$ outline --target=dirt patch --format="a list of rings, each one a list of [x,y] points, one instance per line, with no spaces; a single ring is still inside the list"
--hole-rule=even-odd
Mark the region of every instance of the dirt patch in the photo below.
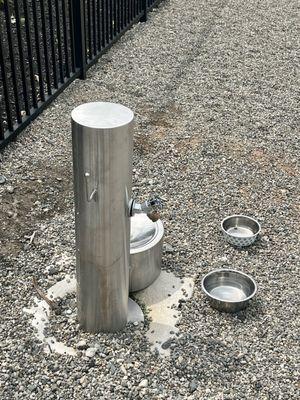
[[[51,219],[56,214],[65,213],[68,209],[66,199],[73,196],[72,180],[71,171],[66,169],[66,171],[53,167],[47,169],[47,176],[39,179],[25,177],[17,181],[13,187],[13,193],[9,193],[7,189],[9,185],[7,184],[3,186],[3,191],[0,195],[0,208],[1,222],[0,235],[1,253],[4,257],[7,256],[13,257],[18,255],[19,251],[23,250],[29,238],[37,228],[43,221]]]
[[[140,107],[140,111],[142,110],[144,114],[143,114],[148,120],[147,124],[151,129],[151,133],[140,133],[134,137],[134,146],[136,151],[138,151],[141,155],[149,153],[155,153],[158,151],[162,141],[166,139],[169,135],[171,129],[176,129],[178,124],[175,117],[178,112],[180,111],[178,106],[174,103],[172,103],[166,107],[166,111],[159,110],[155,111],[151,110],[147,105]]]
[[[270,166],[274,167],[278,170],[289,176],[294,177],[299,176],[300,172],[298,166],[294,164],[296,163],[284,161],[285,156],[283,153],[280,158],[280,154],[274,155],[270,155],[264,150],[259,148],[252,151],[251,156],[251,160],[256,162],[262,167],[266,168],[270,168]]]
[[[300,172],[298,167],[290,163],[285,163],[281,162],[279,163],[278,164],[278,168],[283,172],[288,175],[293,177],[300,176]]]
[[[157,150],[157,148],[166,136],[169,130],[163,127],[158,127],[150,134],[140,134],[134,138],[134,146],[135,150],[139,152],[142,156],[144,154],[155,153]]]
[[[165,112],[161,111],[157,111],[153,113],[152,114],[149,121],[150,124],[156,126],[160,127],[169,128],[173,126],[171,120],[170,122],[169,115]]]
[[[183,138],[178,141],[175,146],[176,150],[180,152],[180,153],[185,152],[190,150],[194,150],[200,147],[203,142],[202,137],[199,135],[194,135],[194,136],[186,138]]]

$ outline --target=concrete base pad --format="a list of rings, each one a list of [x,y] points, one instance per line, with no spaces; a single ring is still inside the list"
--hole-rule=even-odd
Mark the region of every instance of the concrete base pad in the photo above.
[[[157,280],[147,288],[137,293],[135,297],[145,305],[149,311],[149,316],[151,320],[149,329],[146,334],[146,336],[152,345],[153,350],[157,349],[160,354],[164,356],[170,353],[170,346],[171,342],[178,330],[175,324],[179,321],[181,314],[178,310],[179,300],[183,299],[186,300],[191,297],[193,291],[194,283],[192,278],[186,278],[182,279],[178,278],[172,273],[162,271]]]
[[[178,331],[176,324],[180,317],[180,313],[177,309],[180,299],[187,299],[192,296],[193,288],[193,280],[190,278],[181,279],[170,273],[162,271],[158,279],[150,286],[142,291],[135,294],[135,298],[144,303],[149,311],[149,316],[151,319],[150,326],[146,335],[152,346],[152,350],[158,350],[161,355],[168,355],[170,351],[169,344]],[[75,348],[68,346],[61,342],[57,341],[55,337],[46,337],[45,332],[45,328],[48,323],[51,314],[49,305],[43,300],[35,298],[35,305],[23,310],[33,316],[31,323],[36,328],[35,333],[36,339],[45,344],[45,353],[55,352],[61,354],[76,356],[77,352]],[[54,301],[76,291],[76,279],[66,276],[65,278],[51,287],[47,293],[48,298]],[[137,303],[129,297],[128,304],[128,322],[144,322],[144,317],[143,312]]]

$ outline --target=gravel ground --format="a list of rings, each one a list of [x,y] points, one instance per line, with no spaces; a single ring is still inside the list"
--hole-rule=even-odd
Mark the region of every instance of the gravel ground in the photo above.
[[[299,370],[299,295],[299,172],[299,5],[297,0],[242,1],[170,0],[152,13],[147,23],[137,25],[90,70],[86,81],[76,81],[27,130],[19,139],[2,153],[1,172],[8,180],[0,188],[1,203],[0,272],[1,312],[0,338],[1,354],[1,399],[132,399],[300,399]],[[170,358],[162,359],[151,352],[145,334],[147,326],[129,326],[120,334],[90,335],[79,332],[75,321],[69,321],[68,310],[75,307],[74,298],[64,298],[63,315],[53,316],[49,329],[71,346],[83,340],[97,351],[88,358],[84,349],[79,357],[44,354],[41,346],[34,338],[29,316],[22,309],[33,304],[32,276],[45,290],[74,270],[74,234],[70,124],[70,111],[79,104],[91,100],[114,101],[129,106],[136,114],[134,161],[135,170],[134,179],[135,193],[141,199],[155,193],[166,199],[163,217],[166,231],[166,241],[174,249],[163,254],[163,268],[180,276],[197,276],[193,298],[181,306],[180,334],[172,345]],[[254,275],[259,287],[258,295],[247,310],[236,315],[222,314],[210,308],[200,289],[201,276],[220,265],[233,267]],[[224,242],[219,231],[219,222],[224,216],[241,212],[257,217],[264,228],[260,241],[247,250],[237,250]]]

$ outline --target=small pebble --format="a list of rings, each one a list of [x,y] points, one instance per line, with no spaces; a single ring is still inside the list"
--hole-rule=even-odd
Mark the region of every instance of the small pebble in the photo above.
[[[174,249],[170,244],[166,243],[165,242],[164,248],[166,253],[173,253],[174,251]]]
[[[13,194],[15,190],[13,186],[7,186],[6,191],[11,194]]]
[[[80,340],[76,345],[77,349],[80,350],[84,350],[88,349],[88,346],[85,340]]]
[[[90,358],[94,357],[96,354],[97,350],[98,349],[94,348],[90,347],[92,348],[88,348],[85,353],[86,356]]]
[[[138,386],[141,388],[144,388],[148,387],[148,380],[147,379],[143,379],[139,384]]]
[[[170,338],[161,345],[162,349],[166,350],[167,349],[169,348],[172,342],[172,339]]]
[[[198,385],[197,381],[196,380],[192,380],[189,384],[189,389],[190,393],[192,393],[197,389]]]

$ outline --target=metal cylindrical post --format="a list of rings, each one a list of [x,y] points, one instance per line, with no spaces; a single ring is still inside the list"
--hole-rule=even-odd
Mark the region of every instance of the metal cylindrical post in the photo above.
[[[78,315],[80,326],[88,332],[104,331],[109,332],[117,331],[123,328],[127,321],[127,316],[129,285],[130,227],[128,205],[131,194],[132,178],[133,124],[134,115],[131,110],[119,104],[98,102],[84,104],[74,109],[72,113],[72,129],[75,205],[76,241]]]

